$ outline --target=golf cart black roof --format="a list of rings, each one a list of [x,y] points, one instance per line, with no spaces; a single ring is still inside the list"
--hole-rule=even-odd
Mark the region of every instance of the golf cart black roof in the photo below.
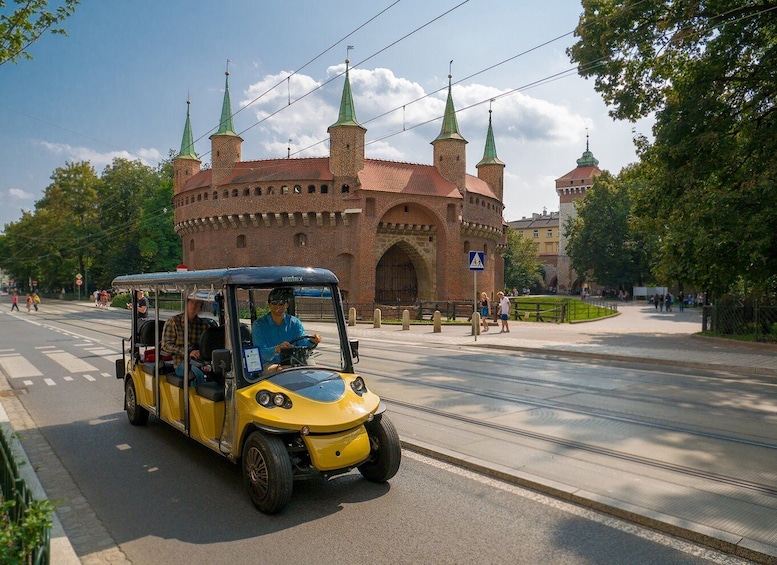
[[[212,289],[232,284],[240,286],[262,286],[266,287],[300,285],[326,285],[339,283],[337,278],[330,270],[308,267],[273,266],[271,267],[249,267],[170,272],[136,274],[116,277],[111,284],[115,290],[126,292],[132,290],[185,291],[199,290],[207,292]]]

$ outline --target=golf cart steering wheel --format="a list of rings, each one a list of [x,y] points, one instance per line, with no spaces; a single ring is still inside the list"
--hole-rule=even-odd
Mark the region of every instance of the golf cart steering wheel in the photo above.
[[[304,334],[293,339],[289,341],[289,344],[293,346],[296,343],[302,340],[306,339],[310,340],[308,345],[296,346],[295,347],[305,348],[311,350],[315,348],[319,344],[314,341],[315,336],[313,335]]]

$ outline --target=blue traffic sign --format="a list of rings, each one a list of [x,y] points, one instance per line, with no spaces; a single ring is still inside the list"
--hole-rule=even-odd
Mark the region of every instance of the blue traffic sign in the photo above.
[[[483,271],[485,267],[484,266],[485,256],[484,252],[470,251],[469,254],[469,270],[474,271]]]

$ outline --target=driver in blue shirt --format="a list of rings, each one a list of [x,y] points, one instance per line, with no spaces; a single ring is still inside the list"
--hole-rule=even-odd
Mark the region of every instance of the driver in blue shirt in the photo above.
[[[293,296],[293,289],[288,287],[280,287],[272,290],[268,296],[269,312],[255,321],[252,326],[252,339],[254,346],[259,348],[262,361],[264,365],[280,363],[281,358],[280,351],[284,348],[292,347],[290,342],[295,339],[306,335],[303,325],[299,319],[287,313],[287,308]],[[294,345],[305,346],[316,345],[321,342],[320,334],[314,334],[311,338],[298,340]]]

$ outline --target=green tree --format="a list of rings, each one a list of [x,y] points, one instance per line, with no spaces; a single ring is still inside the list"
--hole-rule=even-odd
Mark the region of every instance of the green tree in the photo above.
[[[543,284],[543,265],[538,261],[536,244],[531,240],[525,237],[518,231],[508,228],[507,233],[507,246],[503,255],[504,261],[504,276],[506,288],[535,288]]]
[[[580,274],[610,289],[628,289],[635,283],[641,285],[646,274],[648,249],[646,243],[637,230],[631,226],[632,198],[630,189],[639,183],[626,172],[622,174],[623,180],[614,177],[605,171],[596,179],[584,198],[575,203],[577,215],[564,226],[568,253],[574,269]]]
[[[595,77],[595,86],[618,119],[634,120],[655,113],[654,143],[640,143],[640,156],[646,167],[645,187],[635,194],[634,212],[643,227],[651,230],[657,245],[655,264],[662,277],[671,277],[720,294],[742,283],[763,290],[774,284],[774,274],[777,270],[777,159],[777,137],[773,133],[777,128],[777,3],[765,1],[739,0],[684,1],[652,0],[625,4],[615,0],[583,0],[583,12],[576,33],[580,39],[568,52],[583,76]]]
[[[10,14],[0,14],[0,66],[8,61],[17,62],[20,58],[33,59],[27,50],[30,46],[47,32],[55,34],[67,35],[64,29],[55,27],[73,14],[80,0],[65,0],[53,11],[47,11],[49,0],[12,0],[16,7]],[[6,9],[6,0],[0,0],[0,9]]]

